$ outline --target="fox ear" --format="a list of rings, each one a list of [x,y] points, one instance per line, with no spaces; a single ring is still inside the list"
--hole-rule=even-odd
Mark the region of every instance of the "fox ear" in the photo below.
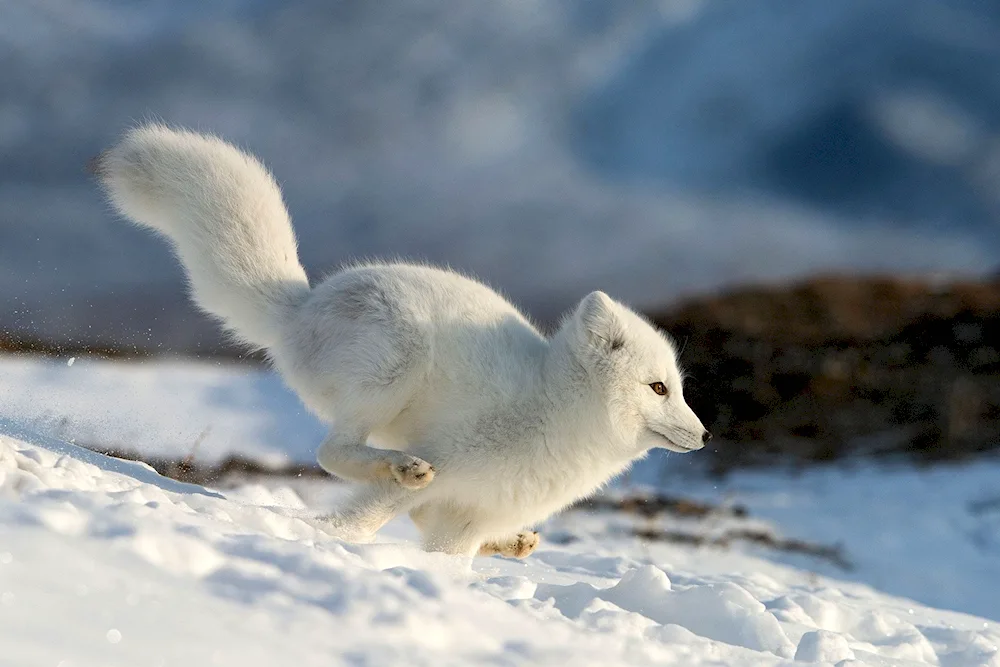
[[[624,328],[616,312],[614,303],[608,295],[600,291],[595,291],[586,296],[580,303],[575,314],[580,326],[589,342],[609,352],[617,351],[623,347],[625,342]]]

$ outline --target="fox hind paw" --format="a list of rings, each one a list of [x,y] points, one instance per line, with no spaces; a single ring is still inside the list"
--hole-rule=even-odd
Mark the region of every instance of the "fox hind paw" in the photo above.
[[[482,545],[479,551],[479,555],[484,556],[500,555],[505,557],[523,559],[532,553],[539,546],[540,539],[537,531],[523,531],[508,539],[488,542]]]
[[[537,531],[525,531],[518,534],[513,542],[509,553],[502,554],[515,558],[524,558],[531,554],[537,547],[540,540]]]

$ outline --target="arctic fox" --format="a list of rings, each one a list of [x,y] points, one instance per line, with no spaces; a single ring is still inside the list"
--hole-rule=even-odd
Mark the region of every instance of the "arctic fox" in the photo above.
[[[254,158],[219,139],[153,124],[130,130],[92,165],[111,203],[123,216],[167,236],[186,269],[194,301],[243,342],[266,350],[276,369],[316,415],[334,426],[318,450],[318,463],[334,476],[361,483],[348,503],[328,519],[331,532],[351,541],[369,539],[394,516],[407,511],[421,532],[426,549],[456,554],[525,557],[537,546],[537,534],[526,529],[593,491],[655,446],[683,453],[702,448],[711,436],[684,400],[675,347],[667,337],[634,312],[600,292],[588,294],[549,339],[543,336],[515,307],[485,285],[449,270],[402,263],[369,263],[343,269],[312,288],[298,259],[296,241],[280,190],[270,173]]]

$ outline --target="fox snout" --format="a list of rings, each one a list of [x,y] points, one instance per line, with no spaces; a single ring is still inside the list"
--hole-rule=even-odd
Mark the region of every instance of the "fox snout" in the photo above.
[[[688,452],[697,451],[703,448],[711,440],[713,436],[708,430],[703,428],[699,443],[696,435],[686,442],[682,444],[671,439],[670,442],[673,446],[667,448],[675,451]]]
[[[696,451],[704,447],[711,440],[713,436],[707,429],[703,429],[701,436],[701,443],[691,448],[691,451]]]

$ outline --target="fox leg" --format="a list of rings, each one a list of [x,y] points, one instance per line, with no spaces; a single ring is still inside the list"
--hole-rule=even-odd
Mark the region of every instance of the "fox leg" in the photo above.
[[[513,536],[506,538],[489,540],[480,545],[478,555],[483,556],[499,555],[511,558],[525,558],[535,550],[539,543],[538,533],[534,531],[522,531]]]
[[[473,512],[466,510],[445,502],[436,502],[420,505],[410,511],[410,516],[422,534],[424,547],[428,551],[437,551],[456,555],[475,556],[482,541],[483,532]]]
[[[413,506],[418,500],[419,492],[405,488],[388,478],[362,485],[344,505],[326,518],[326,524],[336,536],[349,541],[357,541],[370,538],[389,521],[397,515]]]
[[[338,429],[336,432],[331,432],[321,445],[317,454],[317,461],[324,470],[343,479],[364,482],[373,482],[381,480],[393,480],[401,487],[412,490],[421,489],[431,482],[435,473],[434,467],[425,460],[399,451],[374,448],[366,444],[367,434]]]

